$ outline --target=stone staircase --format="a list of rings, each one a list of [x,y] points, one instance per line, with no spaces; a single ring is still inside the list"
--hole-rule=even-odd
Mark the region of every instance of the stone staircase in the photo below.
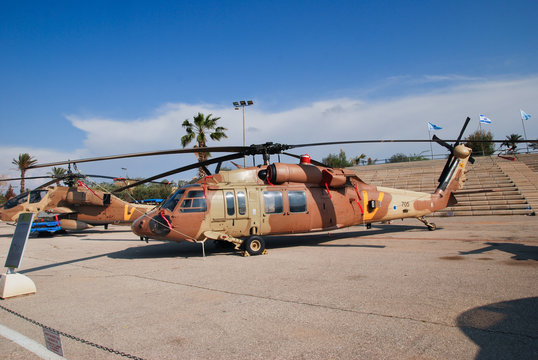
[[[519,155],[516,161],[505,160],[495,156],[475,157],[476,163],[468,165],[467,180],[461,194],[455,193],[458,204],[435,213],[432,216],[506,215],[533,215],[538,206],[538,154]],[[434,191],[438,184],[437,180],[445,164],[446,160],[432,160],[402,163],[361,166],[353,168],[361,179],[366,182],[374,185],[397,188],[430,193]],[[490,192],[464,194],[468,190],[495,190]]]

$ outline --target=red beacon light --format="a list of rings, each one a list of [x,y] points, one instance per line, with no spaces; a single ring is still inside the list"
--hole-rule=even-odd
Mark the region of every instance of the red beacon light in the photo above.
[[[304,154],[300,156],[300,164],[305,165],[311,165],[311,159],[310,155],[306,154]]]

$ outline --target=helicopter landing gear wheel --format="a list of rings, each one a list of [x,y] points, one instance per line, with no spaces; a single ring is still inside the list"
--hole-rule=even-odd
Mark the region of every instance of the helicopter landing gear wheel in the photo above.
[[[250,237],[244,241],[243,245],[243,249],[245,252],[244,256],[245,255],[246,256],[253,255],[251,256],[265,254],[266,252],[265,247],[265,243],[262,237],[258,236],[252,236]]]
[[[436,224],[434,223],[429,222],[424,216],[416,218],[427,226],[428,230],[432,231],[436,230]]]

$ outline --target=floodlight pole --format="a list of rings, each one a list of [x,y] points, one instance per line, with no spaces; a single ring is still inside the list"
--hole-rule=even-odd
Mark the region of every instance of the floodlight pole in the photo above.
[[[246,146],[246,138],[245,117],[245,107],[248,106],[253,105],[253,101],[251,100],[242,100],[238,102],[233,102],[234,108],[235,106],[235,110],[239,110],[239,106],[240,107],[242,108],[243,124],[243,146]],[[244,166],[246,169],[246,156],[244,156]]]

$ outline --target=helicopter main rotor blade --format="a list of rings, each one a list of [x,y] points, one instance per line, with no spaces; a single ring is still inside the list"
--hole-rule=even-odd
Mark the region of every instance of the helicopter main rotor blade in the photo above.
[[[114,193],[117,193],[127,189],[133,187],[149,182],[154,180],[186,171],[198,168],[198,167],[226,161],[240,158],[244,156],[242,153],[234,153],[236,154],[227,155],[207,160],[202,162],[198,162],[172,170],[162,173],[140,181],[131,184],[120,188],[115,190]]]
[[[115,155],[79,159],[77,160],[71,160],[56,162],[32,165],[25,169],[31,169],[56,166],[69,164],[100,161],[107,160],[119,159],[150,156],[188,153],[211,152],[240,152],[249,147],[237,146],[223,146],[221,147],[206,147],[198,148],[176,149],[147,152],[134,153]]]
[[[421,139],[374,139],[370,140],[361,140],[339,141],[297,144],[289,145],[269,142],[262,144],[253,144],[249,146],[222,146],[165,150],[105,156],[47,163],[32,165],[25,169],[31,169],[57,166],[59,165],[74,164],[107,160],[164,155],[191,153],[210,152],[223,152],[240,153],[244,156],[249,155],[268,155],[280,153],[294,148],[305,147],[335,145],[358,144],[387,143],[425,143],[432,142],[435,140]],[[479,142],[502,143],[507,140],[468,140],[468,142]],[[538,143],[538,140],[517,140],[516,143]],[[461,133],[460,138],[453,140],[445,140],[457,143],[461,142]]]
[[[51,175],[47,176],[36,176],[28,177],[20,178],[22,177],[16,178],[14,178],[0,179],[0,181],[13,181],[25,179],[25,180],[34,179],[40,179],[49,178],[53,178],[53,176],[49,176]]]
[[[35,188],[35,189],[39,189],[44,188],[50,185],[63,180],[65,178],[56,178],[54,179],[49,181]]]

